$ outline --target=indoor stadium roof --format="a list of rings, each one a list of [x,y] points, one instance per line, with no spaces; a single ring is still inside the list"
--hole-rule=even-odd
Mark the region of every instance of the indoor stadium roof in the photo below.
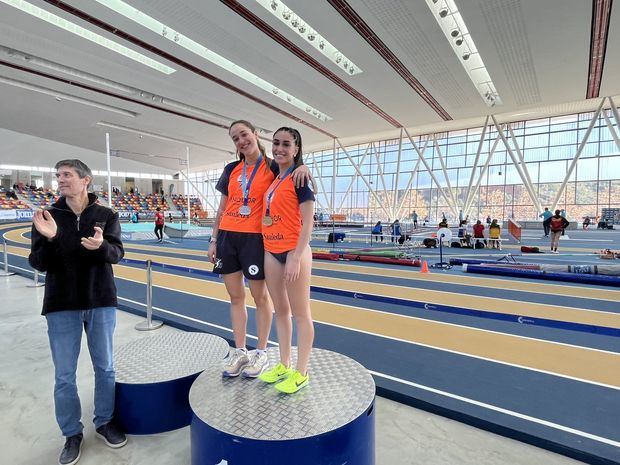
[[[110,132],[113,150],[120,156],[177,171],[189,143],[192,169],[231,159],[233,147],[226,130],[231,119],[247,119],[264,129],[262,136],[269,141],[271,131],[284,125],[300,128],[306,149],[331,148],[335,138],[351,143],[398,136],[401,126],[416,133],[479,125],[487,114],[497,114],[504,120],[530,119],[542,115],[595,110],[599,97],[620,94],[620,8],[611,9],[611,0],[287,0],[285,4],[277,0],[65,0],[0,0],[0,127],[104,153],[106,132]],[[225,62],[234,65],[234,71],[225,69]],[[461,35],[465,42],[456,46],[455,42]]]

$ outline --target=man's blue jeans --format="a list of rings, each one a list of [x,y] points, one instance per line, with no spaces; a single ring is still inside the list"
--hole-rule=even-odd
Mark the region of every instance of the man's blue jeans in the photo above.
[[[81,406],[76,383],[77,363],[81,345],[82,329],[86,332],[89,350],[95,374],[94,413],[94,422],[96,428],[109,422],[112,418],[114,407],[115,385],[115,374],[113,360],[113,336],[116,320],[116,309],[112,307],[101,307],[88,310],[77,310],[53,312],[46,314],[50,344],[55,371],[55,379],[54,396],[56,420],[64,436],[69,437],[82,432],[83,428],[81,421]]]

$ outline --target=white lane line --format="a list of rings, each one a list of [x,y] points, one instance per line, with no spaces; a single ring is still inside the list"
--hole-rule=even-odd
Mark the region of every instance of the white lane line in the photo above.
[[[616,447],[620,447],[620,442],[555,423],[496,406],[478,401],[451,393],[433,388],[389,375],[369,370],[371,374],[380,377],[439,395],[447,397],[501,413],[555,429],[573,434]]]

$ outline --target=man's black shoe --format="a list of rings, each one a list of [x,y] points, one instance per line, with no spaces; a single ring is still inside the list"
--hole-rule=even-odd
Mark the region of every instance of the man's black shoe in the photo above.
[[[59,458],[59,465],[71,465],[75,464],[79,461],[81,454],[81,449],[83,436],[82,432],[78,434],[67,438],[65,444]]]
[[[103,425],[96,429],[96,432],[99,437],[103,439],[108,446],[114,448],[119,448],[123,446],[127,443],[127,439],[125,434],[121,431],[111,422]]]

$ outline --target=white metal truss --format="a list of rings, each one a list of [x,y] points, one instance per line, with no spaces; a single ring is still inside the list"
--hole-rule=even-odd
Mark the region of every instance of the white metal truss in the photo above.
[[[488,167],[496,149],[498,144],[501,139],[500,133],[498,134],[488,155],[487,159],[479,176],[475,186],[473,190],[471,190],[469,196],[466,200],[466,204],[464,210],[464,215],[468,215],[470,213],[471,207],[480,187],[480,185],[488,169]],[[504,130],[505,125],[500,126],[500,132]]]
[[[347,197],[349,196],[353,186],[358,177],[357,171],[353,176],[342,199],[338,208],[338,213],[342,210],[344,203]],[[366,148],[366,149],[363,155],[359,164],[361,166],[363,166],[365,160],[369,153],[369,150],[372,144],[369,144]]]
[[[341,149],[356,171],[358,175],[366,185],[368,188],[370,193],[374,198],[377,203],[387,216],[391,218],[390,213],[385,207],[384,203],[379,199],[374,189],[373,189],[364,175],[361,171],[359,167],[355,162],[341,143],[337,138],[336,140]]]
[[[398,208],[395,215],[398,219],[401,216],[402,210],[404,206],[404,202],[407,196],[406,194],[411,187],[413,180],[418,172],[420,162],[420,158],[418,157],[416,164],[411,173],[405,189],[405,194],[402,199]],[[424,153],[431,139],[426,138],[425,143],[421,151],[423,153]]]
[[[518,161],[504,133],[500,128],[494,115],[491,115],[492,120],[511,159],[524,185],[532,201],[532,203],[538,211],[542,211],[541,205],[532,183],[526,166],[525,165],[521,152],[511,127],[508,123],[507,128],[515,146],[519,154],[519,159]]]
[[[610,107],[615,119],[616,125],[619,129],[620,127],[620,113],[618,112],[618,108],[615,103],[611,96],[607,99],[609,99]],[[620,143],[619,145],[616,141],[619,152],[620,150]]]
[[[444,199],[448,205],[452,208],[454,215],[458,217],[458,212],[455,208],[451,206],[451,203],[447,197],[445,193],[443,188],[435,176],[431,168],[428,163],[408,132],[406,128],[403,128],[409,140],[413,147],[416,151],[420,159],[426,168],[429,174],[437,186],[437,189]]]
[[[216,199],[221,195],[215,188],[212,181],[209,178],[205,172],[204,179],[204,183],[206,184],[207,190],[207,195],[212,195],[213,199]],[[210,205],[210,208],[212,204],[207,200],[205,199],[209,207]],[[213,208],[214,212],[217,212],[217,208]]]
[[[374,153],[377,168],[383,189],[384,198],[388,205],[387,209],[389,218],[393,218],[393,212],[391,204],[389,202],[389,196],[387,187],[385,181],[383,170],[383,164],[381,161],[379,152],[373,143],[371,143]],[[374,192],[377,192],[376,188]]]
[[[330,198],[327,197],[325,188],[323,182],[322,170],[319,163],[317,163],[313,153],[308,153],[312,159],[312,167],[316,172],[317,176],[314,177],[317,179],[321,187],[320,191],[315,197],[315,201],[318,207],[329,211],[333,211],[332,206],[330,203]],[[323,194],[327,202],[327,207],[320,199],[319,194]]]
[[[465,209],[467,205],[469,198],[471,189],[478,164],[484,143],[485,138],[489,120],[489,115],[486,115],[485,121],[480,138],[475,158],[466,192],[465,199]],[[466,216],[469,212],[464,211],[464,213]]]
[[[458,211],[459,207],[448,175],[447,168],[443,157],[441,153],[441,149],[437,141],[435,133],[432,137],[437,156],[440,162],[440,163],[448,191],[452,200],[452,204],[449,204],[454,211]]]
[[[401,164],[401,160],[403,137],[403,130],[401,127],[399,137],[399,144],[397,160],[397,164],[394,183],[393,188],[394,186],[394,191],[392,207],[391,209],[394,217],[396,217],[396,210],[397,210],[396,206],[398,202],[399,184],[399,177]]]
[[[583,150],[601,112],[606,99],[607,98],[603,98],[594,115],[593,116],[575,155],[569,167],[562,183],[551,206],[550,210],[555,210],[557,205],[572,174]],[[614,108],[613,104],[611,108]]]
[[[620,138],[613,124],[610,119],[605,110],[602,111],[606,124],[610,132],[618,150],[620,153]],[[620,116],[613,100],[610,96],[609,101],[611,107],[611,111],[614,116],[616,122],[616,126],[620,129]]]
[[[337,156],[336,143],[336,139],[333,140],[332,163],[332,173],[331,194],[330,207],[332,212],[334,211],[336,194],[336,187],[337,165]]]
[[[515,133],[517,129],[515,124],[498,122],[494,115],[488,115],[481,129],[468,184],[464,186],[453,185],[449,175],[447,153],[443,153],[444,147],[440,146],[438,134],[428,134],[421,137],[418,146],[406,128],[402,128],[398,143],[398,157],[396,161],[396,170],[393,175],[385,172],[385,158],[379,141],[369,142],[364,153],[354,160],[339,139],[334,139],[331,157],[333,164],[333,175],[331,181],[331,197],[328,192],[323,196],[328,202],[328,208],[333,212],[342,212],[351,201],[357,180],[361,179],[367,188],[370,196],[376,203],[376,210],[390,218],[399,218],[406,209],[406,201],[411,198],[411,187],[421,172],[426,171],[432,180],[431,188],[436,188],[443,201],[457,218],[461,209],[464,215],[470,215],[475,205],[480,203],[480,186],[488,184],[488,171],[500,141],[506,149],[507,159],[501,161],[502,166],[513,165],[534,209],[542,211],[538,179],[532,179],[524,155],[523,144]],[[581,128],[577,129],[582,136],[562,182],[550,206],[552,210],[556,208],[565,191],[593,129],[599,121],[604,121],[616,146],[620,152],[620,117],[619,110],[612,97],[604,97],[593,115],[584,134]],[[336,197],[336,178],[339,153],[344,154],[356,172],[352,175],[342,198]],[[403,162],[403,145],[408,139],[417,156],[417,160]],[[432,147],[444,177],[440,182],[437,169],[433,170],[428,159],[428,147]],[[307,154],[311,158],[319,185],[326,192],[321,167],[313,154]],[[370,158],[377,167],[369,171],[365,162]],[[408,175],[405,189],[399,189],[399,185]],[[406,170],[401,173],[404,165],[413,167],[412,171]],[[486,142],[491,144],[489,152],[485,153]],[[324,162],[329,163],[330,154],[326,154]],[[463,196],[459,195],[458,187],[464,189]],[[460,172],[461,176],[467,177],[467,173]],[[470,138],[467,143],[476,142]],[[394,181],[392,186],[389,181]]]
[[[181,171],[179,171],[179,172],[188,183],[198,194],[206,203],[209,207],[210,208],[216,211],[217,211],[217,207],[214,206],[209,200],[207,195],[205,195],[203,191],[189,178],[185,172]],[[187,189],[187,194],[189,199],[189,189]],[[188,217],[190,216],[189,211],[191,210],[188,210]]]

